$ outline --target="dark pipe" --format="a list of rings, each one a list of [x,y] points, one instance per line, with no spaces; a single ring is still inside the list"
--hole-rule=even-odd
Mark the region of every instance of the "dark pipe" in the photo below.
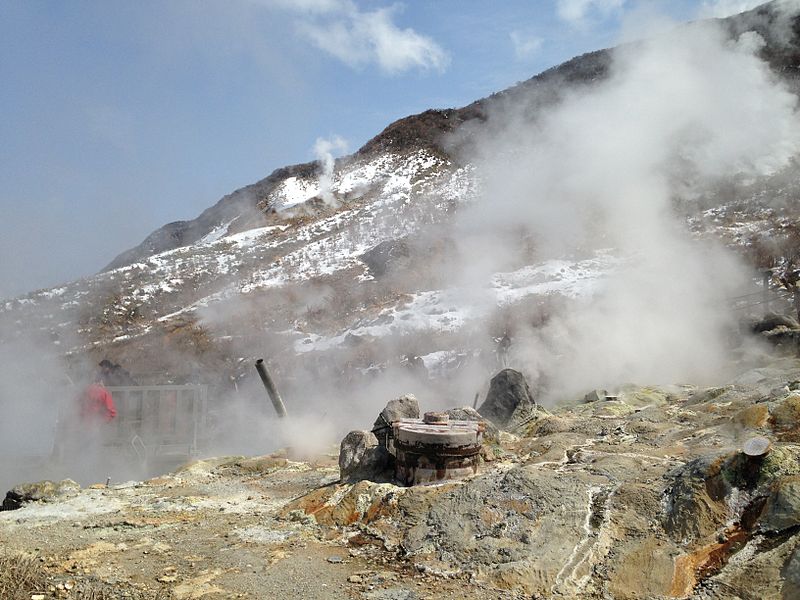
[[[278,416],[282,418],[286,416],[286,408],[267,370],[263,359],[258,359],[255,364],[257,370],[266,389]]]

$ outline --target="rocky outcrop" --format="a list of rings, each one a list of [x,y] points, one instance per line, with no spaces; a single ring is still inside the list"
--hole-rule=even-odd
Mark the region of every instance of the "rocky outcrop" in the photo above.
[[[525,377],[519,372],[513,369],[504,369],[492,378],[485,402],[477,409],[481,415],[501,427],[506,427],[519,423],[537,411],[537,406],[532,392]]]
[[[370,479],[385,472],[389,466],[389,456],[385,447],[379,445],[378,440],[372,432],[366,431],[351,431],[341,442],[340,446],[339,461],[340,475],[342,479]]]
[[[399,267],[408,263],[410,253],[408,243],[403,240],[388,240],[375,246],[359,257],[367,266],[372,276],[376,278],[380,278],[392,269]]]
[[[453,408],[446,410],[445,412],[451,420],[471,421],[484,423],[483,441],[490,443],[497,443],[499,440],[499,429],[492,422],[488,420],[476,410],[470,407],[466,406],[465,407]]]
[[[322,526],[354,527],[372,534],[390,551],[412,562],[418,571],[470,577],[493,587],[541,598],[745,597],[756,588],[764,599],[785,600],[800,582],[797,557],[800,547],[800,445],[779,440],[777,428],[792,423],[791,388],[798,362],[791,360],[782,368],[774,366],[744,372],[733,385],[699,390],[691,386],[621,386],[618,395],[559,409],[500,439],[500,454],[468,479],[430,487],[402,487],[365,481],[326,489],[295,501],[290,508],[312,515]],[[478,418],[469,409],[453,409],[447,413],[461,419]],[[758,434],[752,436],[742,429],[748,422],[759,426]],[[771,410],[779,419],[765,419]]]
[[[392,433],[391,425],[396,421],[405,418],[420,418],[420,413],[419,404],[416,398],[411,394],[407,394],[396,399],[389,401],[374,423],[372,430],[382,448],[388,449]]]
[[[32,502],[49,502],[54,501],[75,493],[80,490],[80,485],[74,481],[69,479],[56,482],[46,480],[33,483],[26,483],[18,485],[8,491],[2,505],[2,510],[15,510],[20,508],[26,504]]]

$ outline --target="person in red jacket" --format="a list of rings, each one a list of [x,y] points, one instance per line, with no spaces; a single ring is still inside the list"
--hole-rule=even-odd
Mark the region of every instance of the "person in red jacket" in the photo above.
[[[113,420],[117,414],[112,395],[101,382],[94,382],[86,389],[81,398],[80,409],[81,420],[85,422],[102,420],[109,422]]]

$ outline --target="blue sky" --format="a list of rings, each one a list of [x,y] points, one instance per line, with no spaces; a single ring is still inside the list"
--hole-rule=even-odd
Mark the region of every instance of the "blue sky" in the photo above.
[[[658,13],[676,21],[731,14],[759,3],[746,0],[673,1],[599,0],[443,0],[394,2],[390,0],[123,0],[73,1],[0,0],[0,261],[0,299],[91,274],[166,222],[193,218],[225,194],[268,175],[276,167],[313,160],[316,139],[340,136],[352,152],[394,120],[430,108],[458,107],[526,79],[577,54],[616,44],[646,14]]]

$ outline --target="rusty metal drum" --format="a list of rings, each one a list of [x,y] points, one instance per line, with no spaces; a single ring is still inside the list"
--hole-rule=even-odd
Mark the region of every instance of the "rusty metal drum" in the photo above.
[[[403,419],[393,423],[393,430],[395,462],[395,476],[398,482],[408,486],[462,478],[477,472],[484,428],[481,423],[470,421],[450,421],[444,413],[426,413],[425,419]]]

